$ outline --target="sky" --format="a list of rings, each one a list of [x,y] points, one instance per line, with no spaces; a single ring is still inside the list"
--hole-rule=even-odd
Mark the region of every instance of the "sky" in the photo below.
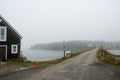
[[[119,34],[120,36],[120,0],[0,0],[0,13],[23,37],[22,42],[22,49],[27,49],[32,45],[39,43],[46,43],[63,41],[80,40],[96,40],[115,41],[119,41],[120,39]]]

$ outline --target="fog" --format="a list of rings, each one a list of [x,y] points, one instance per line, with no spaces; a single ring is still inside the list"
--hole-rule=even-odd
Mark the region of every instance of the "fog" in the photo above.
[[[0,13],[16,30],[23,36],[22,43],[22,49],[26,49],[33,45],[37,43],[46,43],[60,41],[79,40],[96,40],[115,41],[119,41],[120,39],[119,35],[120,33],[120,0],[0,0]]]

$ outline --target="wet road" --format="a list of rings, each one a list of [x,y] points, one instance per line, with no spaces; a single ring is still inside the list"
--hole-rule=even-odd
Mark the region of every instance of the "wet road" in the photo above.
[[[61,63],[51,67],[47,68],[41,72],[41,80],[43,79],[48,80],[120,80],[120,68],[115,67],[108,65],[105,64],[98,61],[96,57],[96,53],[97,49],[95,49],[90,51],[89,51],[78,56],[67,60],[67,61]]]
[[[40,71],[47,67],[48,66],[41,66],[41,67],[37,69],[35,68],[28,69],[19,71],[9,74],[0,76],[0,80],[27,80],[32,76],[37,75],[35,74],[39,74]],[[38,80],[40,80],[39,78]]]
[[[97,60],[96,56],[96,52],[97,50],[95,49],[90,51],[89,51],[79,55],[79,56],[74,57],[67,60],[63,62],[46,68],[41,71],[41,69],[35,70],[37,69],[31,69],[18,72],[11,74],[7,76],[0,77],[0,80],[120,80],[120,68],[111,66],[109,65],[107,65]]]

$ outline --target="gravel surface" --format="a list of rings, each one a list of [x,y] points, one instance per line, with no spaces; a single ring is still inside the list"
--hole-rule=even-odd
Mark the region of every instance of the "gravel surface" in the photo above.
[[[14,72],[18,71],[20,68],[19,66],[15,65],[8,65],[0,64],[0,76],[1,76]]]
[[[97,60],[96,55],[97,48],[93,50],[89,51],[79,55],[79,56],[74,57],[67,60],[61,63],[57,64],[54,65],[46,68],[43,65],[43,68],[35,69],[29,69],[20,71],[15,73],[0,77],[0,80],[120,80],[120,68],[108,65],[105,64]]]
[[[120,68],[115,67],[108,65],[107,65],[103,63],[98,61],[96,57],[96,53],[97,49],[96,49],[89,51],[85,53],[81,54],[78,56],[67,60],[61,63],[48,68],[47,68],[40,73],[41,75],[39,80],[41,79],[42,80],[120,80]],[[36,79],[33,80],[38,80],[36,75]]]

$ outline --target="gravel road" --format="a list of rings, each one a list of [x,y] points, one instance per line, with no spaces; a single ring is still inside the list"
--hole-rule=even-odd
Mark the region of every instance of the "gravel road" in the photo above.
[[[108,65],[101,62],[97,60],[96,55],[97,48],[93,50],[89,51],[79,55],[79,56],[74,57],[67,60],[63,62],[46,68],[41,70],[42,69],[31,69],[25,70],[18,72],[5,76],[0,77],[0,80],[120,80],[120,68]]]

